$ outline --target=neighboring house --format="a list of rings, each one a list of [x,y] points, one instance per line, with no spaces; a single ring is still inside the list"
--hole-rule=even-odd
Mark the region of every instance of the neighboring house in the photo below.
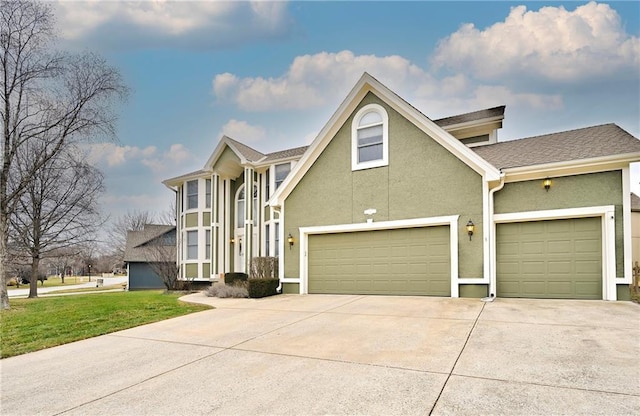
[[[632,251],[632,258],[633,264],[634,266],[637,262],[640,266],[640,197],[632,192],[631,197],[631,216]]]
[[[129,290],[166,288],[162,279],[154,269],[153,263],[164,262],[176,262],[176,226],[164,225],[145,224],[142,231],[128,231],[126,245],[124,261],[127,263],[128,277],[128,286]]]
[[[278,256],[283,292],[298,293],[366,294],[599,299],[628,299],[631,276],[631,238],[630,163],[640,161],[640,141],[614,124],[605,125],[498,143],[497,130],[503,126],[504,106],[437,120],[430,119],[368,74],[364,74],[310,146],[266,154],[223,136],[203,169],[162,182],[176,192],[179,241],[177,257],[182,277],[216,281],[221,273],[248,270],[252,256]]]

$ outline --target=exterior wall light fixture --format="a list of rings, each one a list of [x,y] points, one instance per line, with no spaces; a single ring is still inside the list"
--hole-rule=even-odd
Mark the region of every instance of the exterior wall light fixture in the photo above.
[[[235,239],[233,238],[230,239],[230,244],[234,244],[235,243]]]
[[[471,242],[472,238],[473,233],[474,235],[475,226],[472,220],[470,219],[466,225],[466,229],[469,236],[469,239]]]
[[[287,237],[287,241],[289,245],[290,251],[294,243],[294,239],[290,232]]]
[[[547,192],[549,192],[548,191],[552,184],[552,182],[550,178],[545,178],[543,182],[543,186]]]

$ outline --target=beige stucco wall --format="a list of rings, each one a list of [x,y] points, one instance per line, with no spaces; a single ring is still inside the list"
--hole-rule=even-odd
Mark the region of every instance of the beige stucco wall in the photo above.
[[[616,267],[617,277],[623,277],[624,273],[623,264],[624,255],[623,236],[622,175],[620,170],[616,171],[553,178],[551,188],[547,192],[542,186],[542,180],[507,183],[502,190],[495,194],[495,214],[504,213],[585,207],[611,205],[615,205],[616,261]]]
[[[459,275],[463,278],[481,278],[483,269],[482,224],[482,177],[375,96],[369,93],[354,111],[354,115],[364,105],[375,103],[382,105],[389,115],[389,166],[357,171],[351,171],[351,127],[353,113],[348,119],[286,200],[284,206],[284,235],[298,235],[300,227],[342,224],[361,223],[366,221],[363,211],[369,208],[376,208],[375,221],[397,220],[452,215],[460,215],[458,231],[459,235]],[[285,250],[285,278],[299,278],[299,250]],[[465,229],[466,223],[471,218],[476,225],[476,235],[470,242]]]

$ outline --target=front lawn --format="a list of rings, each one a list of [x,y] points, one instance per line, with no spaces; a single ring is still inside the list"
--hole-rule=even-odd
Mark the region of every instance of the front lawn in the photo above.
[[[22,354],[141,325],[208,309],[208,306],[188,304],[178,301],[179,294],[165,294],[160,291],[134,291],[28,299],[10,299],[11,310],[0,312],[1,327],[0,332],[0,357],[4,358]]]

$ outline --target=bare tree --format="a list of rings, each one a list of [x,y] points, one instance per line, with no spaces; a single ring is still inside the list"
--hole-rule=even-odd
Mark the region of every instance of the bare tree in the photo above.
[[[50,5],[28,0],[20,1],[0,0],[0,117],[2,121],[2,143],[0,181],[0,309],[9,309],[8,295],[6,290],[8,250],[10,218],[15,211],[20,197],[41,168],[54,159],[71,143],[102,135],[113,136],[116,117],[112,110],[116,100],[125,98],[127,91],[117,70],[107,65],[101,57],[90,53],[71,55],[54,52],[54,17]],[[27,167],[14,169],[24,149],[35,144],[42,151],[32,156]]]
[[[17,208],[11,218],[11,235],[17,246],[30,257],[32,276],[29,297],[37,297],[37,278],[40,268],[40,260],[52,254],[57,250],[74,247],[94,241],[97,229],[101,225],[99,213],[95,201],[104,190],[103,177],[99,171],[70,152],[65,152],[51,159],[37,171],[17,201]],[[15,165],[30,168],[26,161]],[[30,152],[38,151],[32,146],[27,146]]]
[[[179,269],[175,260],[175,241],[173,245],[168,245],[157,242],[152,242],[149,246],[149,266],[161,279],[168,290],[177,290],[182,282],[178,278]]]
[[[132,210],[114,220],[107,230],[107,234],[108,244],[111,249],[112,253],[120,263],[124,263],[124,258],[127,236],[128,231],[143,231],[145,224],[152,224],[157,221],[162,221],[162,218],[157,217],[149,211]]]

